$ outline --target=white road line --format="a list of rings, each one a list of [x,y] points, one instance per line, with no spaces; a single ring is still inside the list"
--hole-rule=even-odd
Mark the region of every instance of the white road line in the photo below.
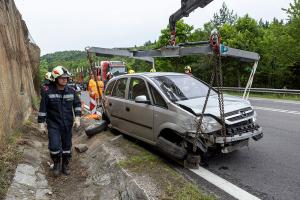
[[[300,112],[298,111],[292,111],[279,109],[271,108],[264,107],[254,106],[255,109],[259,110],[263,110],[277,112],[286,113],[291,114],[300,115]]]
[[[249,100],[258,101],[268,101],[277,103],[292,104],[300,105],[300,101],[284,100],[266,99],[268,98],[249,98]]]
[[[206,180],[224,191],[237,199],[242,200],[260,200],[259,198],[255,196],[240,188],[226,180],[216,175],[202,167],[199,167],[199,169],[189,169],[193,172]]]

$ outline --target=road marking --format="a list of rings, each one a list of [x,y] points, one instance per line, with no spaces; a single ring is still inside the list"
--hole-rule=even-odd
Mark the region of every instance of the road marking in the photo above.
[[[189,169],[193,172],[206,180],[224,191],[237,199],[242,200],[260,200],[259,198],[255,196],[240,188],[226,180],[216,175],[202,167],[199,167],[199,169]]]
[[[255,109],[259,110],[263,110],[277,112],[286,113],[291,114],[300,115],[300,112],[298,111],[294,111],[286,110],[271,108],[264,107],[254,106]]]
[[[277,100],[273,99],[261,98],[249,98],[249,100],[258,101],[268,101],[277,103],[292,104],[300,105],[300,102],[299,101],[285,100]]]

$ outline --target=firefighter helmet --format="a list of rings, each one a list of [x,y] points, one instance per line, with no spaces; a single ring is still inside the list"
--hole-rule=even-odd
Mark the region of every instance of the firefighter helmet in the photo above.
[[[46,80],[53,81],[52,73],[51,72],[47,72],[44,77],[45,79]]]
[[[131,69],[131,70],[128,71],[128,74],[134,74],[135,72],[135,71]]]
[[[185,72],[188,71],[188,73],[191,73],[192,71],[191,67],[189,66],[187,66],[184,68]]]
[[[110,72],[107,72],[106,76],[109,77],[107,76],[112,76],[114,75]]]
[[[52,76],[55,80],[56,79],[60,77],[63,77],[70,78],[72,74],[69,72],[68,71],[68,70],[61,66],[59,66],[55,67],[52,71]]]

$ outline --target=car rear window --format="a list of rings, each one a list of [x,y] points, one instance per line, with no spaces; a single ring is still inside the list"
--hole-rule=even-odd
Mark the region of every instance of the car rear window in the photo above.
[[[127,78],[122,78],[118,80],[117,80],[114,87],[112,94],[113,97],[125,98],[125,92],[126,88]]]
[[[116,81],[115,80],[111,82],[110,82],[107,87],[105,91],[105,95],[109,96],[113,95],[112,94],[113,87]]]

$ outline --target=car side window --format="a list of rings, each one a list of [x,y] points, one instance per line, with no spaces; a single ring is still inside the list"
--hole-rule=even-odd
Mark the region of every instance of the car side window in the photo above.
[[[166,103],[162,96],[159,93],[152,85],[148,84],[150,89],[151,93],[154,103],[154,105],[165,108],[168,108]]]
[[[112,81],[111,84],[110,82],[105,91],[105,95],[110,96],[112,95],[112,90],[114,85],[116,81]]]
[[[143,79],[139,78],[131,78],[129,88],[128,99],[134,101],[137,96],[145,95],[147,99],[148,100],[149,100],[149,96],[145,81]]]
[[[126,88],[127,78],[122,78],[118,80],[117,80],[114,87],[112,94],[113,97],[125,98],[125,92]]]

